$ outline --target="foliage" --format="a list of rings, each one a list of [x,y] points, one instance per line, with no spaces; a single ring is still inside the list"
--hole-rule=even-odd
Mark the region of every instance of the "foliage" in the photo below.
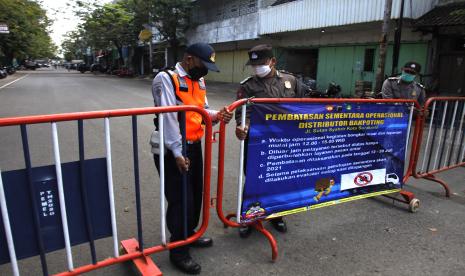
[[[167,41],[173,50],[173,60],[177,61],[177,50],[185,33],[189,26],[190,22],[189,22],[192,6],[192,1],[188,0],[151,0],[151,5],[150,10],[152,13],[152,17],[153,23],[160,33],[163,39]]]
[[[185,32],[189,26],[189,21],[192,4],[192,0],[123,0],[115,1],[110,4],[98,5],[96,0],[75,0],[71,5],[76,15],[80,17],[82,21],[77,30],[68,34],[62,46],[64,52],[67,57],[73,56],[78,58],[80,49],[89,46],[95,49],[107,49],[113,47],[118,48],[122,62],[122,46],[133,46],[137,45],[139,32],[148,26],[153,26],[158,29],[161,40],[167,41],[172,49],[177,49],[181,43]],[[176,50],[173,50],[174,60],[177,60]]]
[[[48,29],[50,26],[51,22],[47,16],[45,10],[36,1],[30,0],[0,0],[0,22],[8,24],[10,34],[0,34],[0,50],[6,57],[9,63],[14,58],[20,59],[31,58],[31,59],[49,57],[54,57],[57,49],[50,38]]]
[[[118,49],[122,63],[122,46],[135,44],[137,38],[133,26],[134,14],[126,9],[121,3],[110,4],[106,4],[102,6],[94,6],[94,10],[88,2],[77,1],[78,10],[75,12],[82,17],[82,22],[79,26],[78,30],[67,34],[62,47],[67,57],[74,55],[78,57],[80,50],[89,46],[95,49],[107,49],[113,46]]]
[[[88,46],[87,43],[84,32],[81,28],[77,30],[69,32],[67,31],[66,36],[61,45],[62,50],[65,60],[69,61],[73,59],[84,59],[84,54]]]

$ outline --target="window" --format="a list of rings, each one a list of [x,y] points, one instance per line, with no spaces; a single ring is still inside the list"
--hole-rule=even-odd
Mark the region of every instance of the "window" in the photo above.
[[[364,71],[367,72],[373,72],[374,70],[374,63],[375,53],[375,49],[365,49],[364,66]]]

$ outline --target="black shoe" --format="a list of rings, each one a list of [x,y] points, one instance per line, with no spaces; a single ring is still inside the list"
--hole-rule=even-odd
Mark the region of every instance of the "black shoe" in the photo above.
[[[177,268],[183,272],[187,274],[199,274],[201,271],[201,266],[197,263],[189,256],[189,257],[182,259],[178,260],[171,258],[170,257],[170,262]]]
[[[213,245],[213,241],[212,238],[208,237],[200,237],[200,238],[195,241],[196,242],[191,243],[191,246],[194,247],[202,248],[211,247]]]
[[[239,229],[239,236],[242,238],[248,238],[250,235],[252,231],[252,227],[250,226],[241,226]]]
[[[278,219],[274,219],[270,220],[271,223],[274,228],[279,232],[283,233],[287,232],[287,226],[285,222],[282,218],[276,218]]]

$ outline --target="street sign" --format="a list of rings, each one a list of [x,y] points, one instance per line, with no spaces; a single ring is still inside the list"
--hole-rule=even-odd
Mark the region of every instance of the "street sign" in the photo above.
[[[0,34],[9,34],[9,30],[8,25],[4,23],[0,23]]]
[[[152,32],[150,30],[146,29],[142,30],[139,34],[139,39],[142,41],[147,41],[152,38]]]

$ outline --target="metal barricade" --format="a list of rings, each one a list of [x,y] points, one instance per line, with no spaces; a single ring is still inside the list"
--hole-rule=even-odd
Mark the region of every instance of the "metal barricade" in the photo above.
[[[67,263],[67,271],[56,275],[77,275],[115,264],[132,260],[143,275],[160,275],[160,272],[148,255],[186,245],[195,241],[206,231],[209,222],[212,132],[212,122],[207,112],[203,109],[193,106],[171,106],[169,107],[156,107],[127,109],[34,116],[7,118],[0,119],[0,127],[11,126],[19,126],[21,133],[23,152],[28,179],[28,191],[31,201],[33,222],[35,235],[37,246],[40,258],[43,275],[50,275],[45,254],[54,250],[46,250],[47,242],[41,233],[41,224],[38,207],[39,199],[32,180],[32,167],[27,130],[27,126],[33,124],[51,123],[52,141],[59,203],[60,217]],[[154,246],[147,246],[143,241],[142,213],[139,164],[138,128],[137,124],[139,115],[158,114],[160,139],[160,152],[163,152],[163,113],[178,112],[184,113],[188,111],[199,113],[202,117],[205,124],[204,177],[202,223],[198,230],[195,234],[183,240],[172,242],[167,242],[166,231],[164,190],[163,155],[160,155],[160,209],[161,243]],[[80,183],[79,188],[84,203],[89,194],[84,183],[85,166],[84,145],[84,122],[89,119],[104,119],[105,144],[106,154],[106,170],[111,221],[111,229],[113,256],[99,261],[96,255],[96,248],[92,222],[89,218],[93,210],[90,210],[88,204],[83,203],[83,209],[87,238],[89,242],[92,263],[78,267],[74,265],[68,220],[67,203],[65,196],[67,184],[63,179],[62,164],[60,155],[57,122],[72,121],[77,121],[78,134]],[[112,160],[112,148],[110,130],[110,118],[132,116],[132,137],[135,197],[137,224],[137,239],[132,239],[121,241],[122,249],[126,251],[124,255],[120,255],[115,206],[115,197],[113,181]],[[4,182],[0,171],[0,207],[9,257],[14,276],[20,274],[15,244],[15,230],[12,225]]]
[[[412,100],[392,99],[381,100],[363,99],[318,99],[272,98],[254,98],[238,100],[227,108],[231,111],[251,103],[320,103],[325,104],[366,103],[386,103],[409,104],[410,113],[407,134],[407,142],[405,155],[405,162],[409,162],[403,179],[404,184],[413,174],[413,169],[414,153],[417,146],[417,138],[419,134],[419,128],[415,126],[420,125],[420,117],[415,118],[416,123],[412,124],[414,111],[420,109],[418,102]],[[237,203],[235,212],[226,215],[223,209],[223,201],[225,169],[226,124],[221,121],[219,134],[218,167],[218,173],[216,203],[217,214],[225,228],[230,227],[241,227],[240,220],[241,200],[243,189],[243,173],[242,169],[244,164],[244,141],[240,141],[240,149],[241,153],[239,161],[239,167],[237,189]],[[401,189],[398,194],[400,198],[391,194],[385,194],[381,193],[377,194],[408,204],[410,212],[415,212],[419,206],[419,200],[415,198],[413,193]],[[253,227],[267,238],[270,244],[272,251],[272,261],[276,260],[278,256],[278,250],[276,240],[270,232],[263,227],[262,221],[258,220],[249,225]],[[241,126],[245,126],[245,120],[246,108],[242,108]],[[415,124],[412,138],[410,140],[411,128]],[[410,146],[409,140],[413,141]],[[235,222],[230,219],[236,218]],[[346,202],[342,200],[338,203]],[[359,197],[363,199],[368,197]],[[411,153],[408,157],[409,152]]]
[[[424,107],[425,116],[421,116],[420,131],[418,138],[418,146],[415,151],[414,165],[414,178],[422,178],[439,183],[445,188],[446,197],[450,197],[450,188],[446,182],[436,177],[435,174],[456,168],[465,165],[465,97],[434,97],[427,100]]]

